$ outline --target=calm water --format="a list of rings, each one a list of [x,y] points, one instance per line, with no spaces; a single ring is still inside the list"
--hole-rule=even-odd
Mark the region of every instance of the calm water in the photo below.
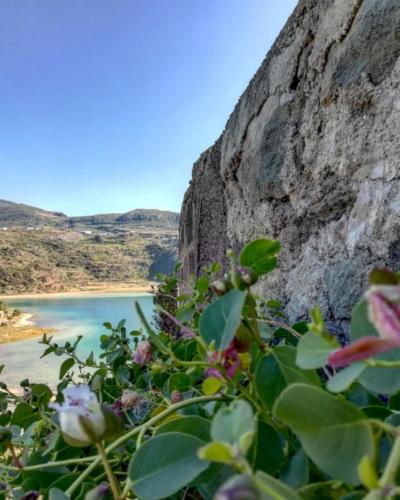
[[[99,354],[99,337],[107,331],[102,325],[106,320],[115,325],[122,319],[127,319],[126,327],[128,331],[138,329],[140,324],[134,309],[134,302],[138,301],[147,317],[151,319],[153,308],[151,295],[135,294],[117,294],[113,294],[79,297],[48,298],[42,299],[22,299],[8,300],[8,304],[21,310],[35,315],[33,319],[38,326],[55,328],[58,332],[55,336],[57,342],[61,344],[68,340],[73,340],[79,335],[83,336],[79,346],[79,355],[85,357],[93,350],[95,354]],[[28,378],[33,382],[46,382],[55,383],[61,358],[50,355],[41,360],[39,359],[46,347],[38,343],[38,339],[33,339],[0,345],[0,364],[6,365],[0,379],[11,385],[19,385],[20,380]]]

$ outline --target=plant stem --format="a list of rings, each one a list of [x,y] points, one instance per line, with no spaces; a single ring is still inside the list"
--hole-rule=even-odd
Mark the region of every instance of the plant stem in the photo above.
[[[397,428],[383,421],[377,420],[379,419],[369,419],[369,422],[373,425],[390,434],[396,437],[400,435],[400,429]]]
[[[395,440],[389,457],[379,483],[382,488],[391,487],[395,487],[396,475],[400,465],[400,435]]]
[[[270,320],[263,320],[265,319],[261,320],[260,321],[270,325],[273,326],[284,329],[291,333],[294,336],[298,338],[302,338],[302,335],[298,333],[298,332],[288,325],[284,323],[278,321]]]
[[[364,361],[364,363],[368,366],[373,367],[392,368],[396,368],[400,367],[400,361],[391,361],[379,360],[369,359]]]
[[[106,453],[101,443],[97,443],[97,448],[101,457],[106,474],[110,485],[114,500],[120,500],[120,494],[118,484],[116,479],[113,473],[110,465],[108,461]]]
[[[136,443],[136,452],[141,445],[144,437],[145,432],[148,428],[148,427],[143,426],[138,436]],[[122,492],[122,499],[126,497],[132,485],[130,478],[128,477],[125,483],[125,485]]]
[[[99,456],[97,455],[88,457],[71,459],[59,461],[51,462],[29,466],[22,466],[21,468],[4,464],[1,465],[1,468],[12,471],[30,471],[41,470],[45,468],[49,468],[62,466],[66,465],[79,464],[93,461],[95,459]]]

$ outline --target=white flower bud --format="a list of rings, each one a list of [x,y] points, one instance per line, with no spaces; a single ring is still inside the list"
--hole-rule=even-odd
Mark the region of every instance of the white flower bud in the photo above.
[[[65,441],[74,446],[85,446],[100,441],[104,435],[106,430],[106,424],[104,414],[95,394],[91,391],[87,385],[78,385],[80,386],[70,387],[63,391],[64,401],[62,404],[52,403],[49,406],[57,411],[59,415],[61,430],[62,430]]]

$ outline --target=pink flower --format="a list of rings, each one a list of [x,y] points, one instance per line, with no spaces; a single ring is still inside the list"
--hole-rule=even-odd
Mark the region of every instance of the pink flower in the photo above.
[[[384,352],[393,348],[392,343],[380,338],[370,336],[366,336],[359,339],[353,343],[332,353],[329,357],[328,362],[329,365],[335,368],[339,368],[348,366],[358,361],[367,359],[377,354]]]
[[[113,411],[116,416],[120,417],[123,415],[122,408],[122,403],[120,399],[118,399],[114,401],[114,402],[111,406],[112,411]]]
[[[393,342],[397,345],[400,345],[400,307],[399,303],[400,297],[400,287],[396,286],[382,286],[374,288],[368,295],[370,320],[376,328],[381,338]]]
[[[173,390],[171,394],[171,403],[175,404],[183,400],[183,396],[179,391],[175,390]]]
[[[225,371],[226,376],[228,379],[232,379],[241,365],[241,361],[237,350],[235,338],[224,351],[222,351],[220,358],[220,365]],[[222,378],[222,374],[219,368],[215,366],[208,368],[205,373],[208,377],[212,376],[218,378]],[[218,352],[213,352],[209,357],[210,363],[215,364],[218,362],[219,357]]]
[[[220,379],[222,378],[222,374],[221,373],[216,367],[210,367],[206,369],[205,372],[206,377],[214,377]]]
[[[369,316],[372,323],[378,331],[379,337],[366,336],[359,339],[353,343],[341,349],[336,351],[329,356],[328,363],[333,367],[345,367],[355,362],[367,359],[377,354],[396,348],[400,347],[400,286],[379,286],[371,289],[367,296],[369,307]]]
[[[140,366],[143,366],[147,364],[151,361],[151,355],[152,347],[150,342],[148,341],[142,341],[138,343],[136,350],[133,356],[133,361]]]
[[[223,353],[223,359],[224,357],[223,365],[226,371],[227,378],[232,379],[237,371],[241,365],[241,361],[239,356],[235,345],[235,341],[232,341],[228,347]]]

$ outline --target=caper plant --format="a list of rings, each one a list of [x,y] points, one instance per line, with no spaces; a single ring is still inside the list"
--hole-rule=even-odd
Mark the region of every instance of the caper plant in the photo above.
[[[0,384],[0,499],[129,499],[148,500],[167,499],[264,500],[335,499],[387,499],[400,497],[400,276],[388,270],[375,270],[371,275],[371,286],[352,312],[349,344],[342,347],[329,331],[318,308],[310,304],[310,320],[292,325],[286,321],[283,305],[273,297],[258,297],[252,287],[276,268],[280,245],[276,240],[259,239],[246,245],[238,256],[233,250],[228,253],[229,267],[221,278],[221,266],[214,264],[201,275],[177,289],[179,266],[172,277],[163,277],[156,303],[156,329],[135,304],[143,329],[128,333],[123,319],[116,327],[106,322],[100,340],[101,353],[98,358],[92,353],[84,360],[78,354],[79,340],[59,345],[55,338],[44,336],[41,341],[45,348],[44,355],[62,356],[57,387],[23,380],[19,392]]]

